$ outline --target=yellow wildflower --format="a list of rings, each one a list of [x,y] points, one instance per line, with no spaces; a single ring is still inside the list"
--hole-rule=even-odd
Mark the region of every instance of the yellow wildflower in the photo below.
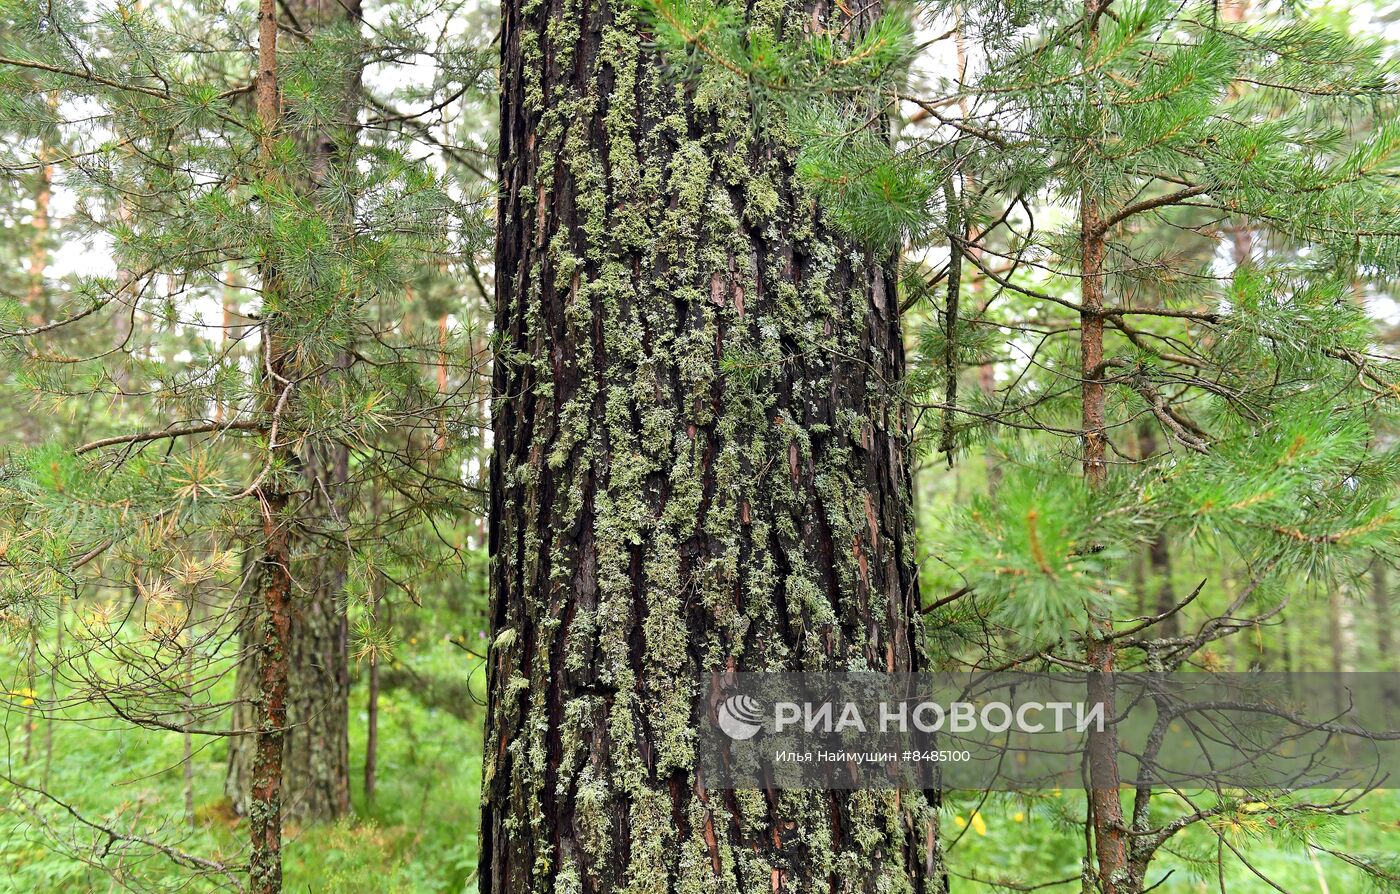
[[[985,836],[987,832],[987,826],[985,821],[979,811],[974,811],[971,817],[971,824],[974,831],[980,836]]]

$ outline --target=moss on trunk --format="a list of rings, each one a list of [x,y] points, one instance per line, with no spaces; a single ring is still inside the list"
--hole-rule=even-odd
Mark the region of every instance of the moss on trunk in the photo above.
[[[721,72],[679,84],[655,57],[635,6],[598,0],[530,0],[504,9],[492,512],[493,632],[490,715],[484,773],[483,890],[497,894],[540,891],[937,891],[936,810],[920,792],[709,791],[694,771],[695,688],[702,670],[915,669],[921,660],[906,432],[899,391],[903,360],[892,263],[833,231],[793,173],[793,153],[778,121],[756,120],[745,91]],[[843,15],[811,4],[758,3],[749,12],[747,27],[779,33]]]

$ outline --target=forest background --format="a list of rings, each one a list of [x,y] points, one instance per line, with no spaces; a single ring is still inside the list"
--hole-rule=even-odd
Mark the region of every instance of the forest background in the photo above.
[[[487,504],[491,403],[497,8],[468,2],[278,3],[286,135],[271,140],[254,93],[260,9],[250,2],[92,3],[0,2],[0,220],[0,731],[0,892],[217,889],[241,878],[254,804],[249,597],[271,494],[297,522],[281,549],[313,617],[290,681],[303,765],[287,796],[282,842],[286,891],[458,892],[476,889],[488,631]],[[723,70],[752,86],[755,114],[789,121],[813,193],[858,238],[901,247],[920,588],[932,650],[959,667],[1060,643],[1063,611],[1087,587],[1103,588],[1120,617],[1157,619],[1168,637],[1210,629],[1189,661],[1204,670],[1400,670],[1394,651],[1396,534],[1396,226],[1395,9],[1382,4],[1126,4],[1104,24],[1106,48],[1063,80],[1122,90],[1112,123],[1040,121],[1032,110],[1079,102],[1046,80],[1017,83],[1028,54],[1052,59],[1075,27],[1072,4],[933,4],[905,10],[799,90],[795,47],[753,48],[730,39],[723,3],[641,3],[659,44],[700,71]],[[1400,841],[1400,797],[1379,790],[1339,814],[1243,802],[1183,832],[1156,865],[1171,891],[1342,891],[1396,884],[1381,858]],[[954,889],[1078,890],[1086,857],[1082,792],[945,793],[941,836]],[[1064,246],[1077,225],[1078,168],[1135,216],[1107,238],[1112,292],[1151,320],[1109,315],[1124,387],[1108,399],[1110,483],[1083,482],[1077,341],[1084,254]],[[891,86],[894,143],[851,136],[836,97],[863,81]],[[734,353],[720,363],[733,388],[753,384],[765,358]],[[1113,163],[1094,168],[1071,148],[1103,138]],[[1316,512],[1298,511],[1319,493],[1344,494]],[[1238,137],[1213,129],[1244,111]],[[1239,160],[1269,155],[1261,176]],[[1091,528],[1106,547],[1078,549]],[[1188,33],[1175,57],[1162,40]]]

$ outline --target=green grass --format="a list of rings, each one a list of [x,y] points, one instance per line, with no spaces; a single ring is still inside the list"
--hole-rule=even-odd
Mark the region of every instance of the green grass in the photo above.
[[[967,881],[966,876],[1034,885],[1067,878],[1075,881],[1043,889],[1050,894],[1078,894],[1084,847],[1083,828],[1066,824],[1063,816],[1083,817],[1084,794],[1079,791],[1065,790],[1028,795],[996,794],[983,800],[979,793],[957,793],[945,802],[944,823],[950,868],[964,878],[954,877],[954,889],[989,892],[1003,890]],[[1311,856],[1303,847],[1281,842],[1264,812],[1254,822],[1221,827],[1228,839],[1264,875],[1289,892],[1351,894],[1372,890],[1359,872],[1324,852]],[[1150,866],[1149,885],[1170,876],[1156,891],[1211,894],[1222,890],[1215,863],[1218,839],[1213,830],[1199,823],[1173,838],[1166,853],[1161,851]],[[1358,815],[1338,819],[1316,843],[1347,853],[1392,854],[1400,837],[1400,791],[1377,791],[1367,796],[1358,807]],[[1276,890],[1225,851],[1223,889],[1231,894],[1276,894]],[[1174,795],[1161,796],[1163,810],[1177,816]]]
[[[360,678],[351,693],[350,732],[353,816],[330,826],[288,827],[284,848],[284,889],[297,894],[336,894],[369,891],[403,894],[474,891],[481,763],[480,708],[470,708],[466,721],[443,709],[421,705],[409,688],[384,690],[380,704],[380,745],[375,803],[367,808],[362,792],[367,688]],[[232,813],[223,792],[226,742],[216,739],[197,740],[194,770],[196,825],[192,830],[184,819],[183,738],[177,733],[135,730],[109,721],[77,722],[76,713],[53,726],[48,789],[90,819],[132,834],[144,835],[202,857],[231,862],[245,860],[246,823]],[[78,892],[118,890],[107,873],[84,864],[101,853],[107,836],[88,830],[51,801],[32,813],[18,803],[19,793],[0,781],[0,894],[74,894]],[[0,757],[10,776],[34,786],[43,778],[46,751],[43,719],[26,742],[23,685],[16,686],[17,654],[12,643],[0,645],[0,683],[19,693],[0,700]],[[125,860],[115,858],[116,846],[104,862],[128,880],[159,890],[207,890],[213,885],[186,886],[188,875],[145,847]],[[441,640],[402,657],[418,673],[464,678],[475,659]]]
[[[481,708],[473,706],[432,707],[409,686],[382,693],[378,790],[373,806],[365,805],[362,788],[366,688],[362,677],[351,692],[352,816],[334,825],[287,829],[284,883],[288,894],[450,894],[475,890],[481,759]],[[105,720],[78,721],[76,713],[54,727],[49,789],[93,820],[210,858],[236,863],[245,858],[246,824],[231,813],[223,793],[225,742],[205,739],[195,757],[196,828],[187,827],[183,813],[182,743],[179,734],[136,730]],[[1060,879],[1077,880],[1045,891],[1075,892],[1083,854],[1082,830],[1064,821],[1083,812],[1083,794],[1067,790],[1030,796],[953,793],[946,802],[944,826],[955,890],[994,891],[965,877],[1038,884]],[[15,790],[0,783],[0,894],[69,894],[120,890],[106,873],[83,863],[101,852],[106,837],[84,828],[52,803],[40,807],[36,815],[20,807]],[[1290,892],[1352,892],[1366,889],[1356,873],[1334,858],[1274,841],[1266,819],[1227,831],[1258,869]],[[42,719],[26,743],[23,687],[14,685],[19,664],[14,644],[0,644],[0,683],[20,693],[0,701],[0,757],[11,776],[34,785],[43,775],[46,751]],[[1322,843],[1352,853],[1391,851],[1400,833],[1400,794],[1380,791],[1365,799],[1363,813],[1337,822]],[[1212,867],[1216,837],[1206,828],[1193,828],[1172,841],[1178,855],[1165,854],[1153,865],[1152,881],[1172,873],[1159,892],[1213,892],[1221,890]],[[473,690],[481,694],[480,662],[441,640],[420,644],[412,639],[402,645],[401,657],[416,673],[461,681],[477,669]],[[104,864],[153,890],[212,890],[211,884],[188,885],[188,875],[145,850],[122,861],[109,855]],[[1226,889],[1233,894],[1273,891],[1234,859],[1227,859]],[[1185,857],[1193,853],[1204,860],[1194,868]]]

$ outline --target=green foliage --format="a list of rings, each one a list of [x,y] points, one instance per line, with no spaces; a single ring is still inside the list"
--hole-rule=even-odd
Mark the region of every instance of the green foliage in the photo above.
[[[368,664],[382,671],[380,791],[349,820],[288,837],[289,890],[463,891],[473,884],[481,740],[474,707],[488,652],[513,642],[513,628],[486,642],[484,354],[511,339],[489,328],[494,51],[478,10],[420,2],[374,5],[370,21],[290,24],[281,45],[282,121],[268,133],[252,104],[254,21],[249,6],[0,2],[0,217],[0,417],[12,435],[0,464],[0,718],[18,777],[43,780],[84,815],[201,854],[239,860],[243,830],[221,802],[225,742],[197,740],[194,829],[180,816],[182,736],[153,721],[226,725],[241,608],[256,587],[256,548],[268,522],[293,526],[298,566],[335,568],[357,678],[351,742],[362,742]],[[879,254],[905,253],[898,299],[917,352],[904,383],[920,499],[922,576],[930,651],[949,668],[1020,658],[1078,663],[1091,617],[1107,631],[1139,633],[1118,652],[1122,667],[1154,667],[1173,646],[1168,627],[1135,629],[1175,599],[1174,631],[1248,630],[1188,655],[1201,669],[1333,665],[1339,656],[1296,630],[1341,623],[1361,577],[1400,559],[1400,450],[1395,445],[1400,368],[1366,298],[1387,296],[1400,271],[1396,54],[1385,36],[1359,36],[1328,10],[1271,6],[1232,22],[1217,5],[1123,0],[1089,21],[1080,2],[946,0],[872,14],[836,4],[817,22],[784,4],[638,0],[638,17],[696,114],[727,141],[758,125],[787,141],[791,163],[827,219]],[[1343,818],[1276,793],[1158,793],[1146,817],[1156,827],[1201,811],[1153,861],[1149,882],[1273,891],[1240,861],[1220,861],[1226,841],[1286,888],[1393,883],[1398,869],[1384,853],[1398,813],[1391,795],[1369,795],[1364,816]],[[954,870],[1017,886],[1082,882],[1085,817],[1079,800],[1051,792],[1014,796],[947,793],[943,831]],[[143,851],[126,866],[89,825],[38,794],[14,786],[0,794],[0,892],[92,889],[119,862],[128,883],[183,890],[190,874]],[[729,339],[715,363],[723,384],[763,407],[767,368],[788,358]],[[708,156],[700,143],[670,171],[610,170],[598,196],[676,178],[688,202],[711,201],[696,172]],[[1085,379],[1104,387],[1105,484],[1084,480]],[[771,180],[728,171],[756,220],[777,210]],[[49,163],[68,211],[45,231],[33,211]],[[30,255],[78,245],[88,262],[34,275]],[[29,669],[62,629],[67,640],[46,695]],[[1084,369],[1085,328],[1104,323],[1102,368]],[[281,517],[264,518],[259,483],[294,495]],[[272,341],[287,350],[294,389],[284,389],[267,361]],[[310,474],[331,448],[344,449],[344,481]],[[1082,313],[1089,274],[1105,288],[1105,314]],[[586,771],[583,804],[606,802],[608,787]],[[616,238],[641,251],[650,231],[628,223]],[[698,391],[712,385],[707,352],[692,371]],[[1091,275],[1086,244],[1102,238],[1105,260]],[[615,835],[589,815],[579,820],[597,842]],[[1328,602],[1295,598],[1324,589],[1344,594]],[[960,64],[924,67],[946,49]],[[1389,661],[1368,639],[1361,657]],[[1174,564],[1152,564],[1162,543]],[[800,300],[831,299],[815,285]]]
[[[810,185],[833,221],[871,245],[890,246],[923,239],[931,222],[931,212],[937,207],[943,172],[928,168],[925,160],[894,152],[884,134],[874,127],[855,124],[849,113],[834,102],[809,101],[792,114],[791,129],[802,148],[797,164],[798,174]]]
[[[286,889],[331,894],[358,894],[372,878],[375,890],[398,894],[461,894],[475,889],[477,807],[480,788],[481,717],[473,703],[448,704],[432,699],[427,681],[463,676],[474,682],[475,697],[485,697],[480,665],[447,642],[446,617],[416,619],[402,655],[384,668],[390,682],[380,699],[380,774],[373,805],[366,804],[358,784],[363,766],[352,766],[356,815],[338,824],[297,829],[285,842]],[[43,780],[85,819],[126,832],[136,829],[186,852],[235,858],[244,849],[245,821],[231,812],[224,790],[225,742],[217,740],[197,750],[192,767],[196,810],[192,828],[183,813],[182,745],[179,732],[127,731],[118,736],[105,725],[65,722],[91,712],[77,703],[50,721],[40,716],[29,721],[22,642],[0,642],[0,724],[8,742],[5,775],[32,786]],[[7,785],[1,800],[0,891],[4,894],[53,894],[106,889],[111,879],[93,860],[106,848],[109,857],[96,863],[116,867],[127,885],[146,891],[212,891],[217,878],[201,880],[166,860],[145,854],[121,860],[125,842],[111,842],[52,801]],[[358,684],[352,701],[350,739],[355,746],[365,741],[365,688]],[[43,706],[78,695],[64,687],[51,694],[42,684],[35,695]],[[367,665],[357,661],[351,668],[362,685]],[[74,608],[80,616],[95,605],[83,601]]]
[[[1301,819],[1306,828],[1283,831],[1278,825],[1291,822],[1282,811],[1251,796],[1233,796],[1234,809],[1214,823],[1233,845],[1245,851],[1254,867],[1283,889],[1291,891],[1316,890],[1324,882],[1333,890],[1393,891],[1384,875],[1394,875],[1394,860],[1382,854],[1400,816],[1400,803],[1391,792],[1377,792],[1365,800],[1360,814],[1344,822],[1345,833],[1331,821],[1332,831],[1314,829],[1321,817]],[[1071,879],[1077,886],[1083,862],[1083,809],[1075,791],[1053,791],[1018,794],[954,792],[944,801],[944,825],[950,829],[949,858],[961,877],[974,876],[988,883],[1017,883],[1018,879],[1056,880]],[[1172,845],[1172,853],[1153,865],[1147,884],[1160,883],[1158,890],[1226,890],[1243,894],[1266,894],[1277,890],[1240,863],[1217,865],[1218,840],[1210,828],[1187,829]],[[1365,863],[1378,871],[1359,882],[1353,862]],[[1306,832],[1314,847],[1299,847],[1291,832]],[[1161,799],[1177,811],[1184,805],[1178,796],[1167,794]],[[1215,806],[1210,796],[1199,796],[1197,807]],[[975,810],[981,822],[968,822]]]
[[[458,771],[456,745],[480,741],[469,700],[440,697],[479,668],[473,638],[486,626],[481,488],[488,444],[482,433],[492,187],[479,162],[485,143],[447,128],[490,129],[494,59],[472,6],[418,1],[366,9],[366,22],[284,3],[278,65],[282,117],[270,130],[255,105],[257,10],[198,1],[186,4],[0,3],[0,218],[0,418],[8,430],[0,465],[0,614],[6,692],[53,681],[0,721],[27,744],[5,755],[20,784],[40,784],[78,813],[21,786],[1,787],[3,890],[212,889],[216,880],[161,848],[175,847],[245,872],[247,832],[222,803],[228,729],[247,726],[233,705],[235,669],[257,655],[246,618],[259,599],[268,528],[286,526],[298,600],[322,588],[344,616],[355,677],[374,660],[382,673],[379,797],[343,825],[288,835],[288,884],[352,892],[374,877],[386,891],[465,891],[474,870],[478,773]],[[180,725],[194,728],[196,826],[183,832]],[[80,816],[111,824],[139,840],[106,843]],[[25,715],[37,710],[56,744],[40,749]],[[352,753],[361,754],[365,718],[353,712]],[[268,489],[290,495],[280,513],[269,512]],[[420,829],[429,805],[443,825]]]
[[[943,558],[978,595],[977,609],[1005,627],[1019,631],[1031,643],[1054,642],[1094,612],[1107,611],[1124,598],[1123,584],[1116,581],[1142,524],[1133,492],[1092,496],[1083,480],[1056,467],[1057,458],[1018,454],[996,495],[978,495],[947,521],[947,529],[931,535],[943,544]]]

